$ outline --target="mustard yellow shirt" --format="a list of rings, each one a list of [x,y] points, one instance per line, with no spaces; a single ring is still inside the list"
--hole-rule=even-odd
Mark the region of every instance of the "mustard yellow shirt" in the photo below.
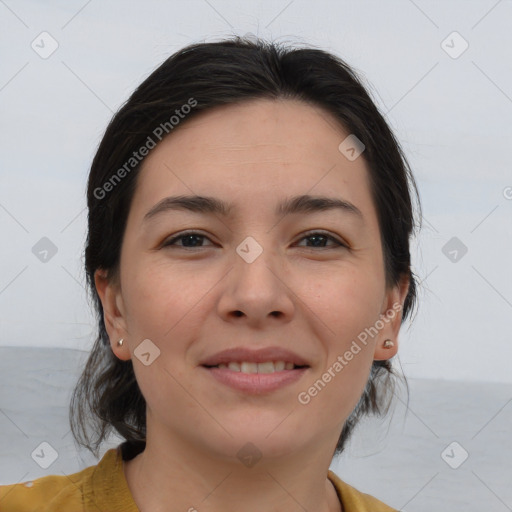
[[[140,512],[130,492],[124,473],[122,453],[119,446],[107,451],[97,465],[88,467],[79,472],[68,475],[50,475],[26,482],[0,486],[0,512]],[[398,512],[371,496],[360,492],[344,482],[329,469],[328,477],[335,487],[345,512]]]

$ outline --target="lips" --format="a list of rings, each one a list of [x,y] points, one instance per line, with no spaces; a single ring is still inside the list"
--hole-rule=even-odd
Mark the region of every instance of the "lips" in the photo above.
[[[280,347],[268,347],[255,350],[242,347],[224,350],[206,358],[200,364],[206,367],[216,367],[220,365],[228,365],[231,363],[237,363],[240,365],[243,363],[261,364],[271,362],[283,362],[290,368],[290,363],[297,367],[309,367],[308,362],[296,353]]]
[[[213,377],[218,382],[239,392],[254,395],[265,395],[295,384],[309,372],[310,366],[304,358],[293,352],[280,347],[267,347],[256,350],[242,347],[225,350],[206,358],[200,365],[209,377]]]

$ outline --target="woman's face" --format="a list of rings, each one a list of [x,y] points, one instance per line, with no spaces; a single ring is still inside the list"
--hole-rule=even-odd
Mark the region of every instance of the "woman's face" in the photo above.
[[[332,454],[343,424],[363,392],[373,359],[385,359],[394,355],[406,287],[387,290],[377,215],[370,193],[368,169],[363,159],[337,149],[350,133],[342,131],[327,112],[296,101],[258,100],[208,111],[180,126],[149,153],[139,176],[122,244],[119,288],[109,285],[97,272],[96,283],[103,302],[108,332],[116,355],[123,360],[131,358],[138,383],[147,403],[148,438],[175,440],[220,456],[233,456],[250,442],[266,457],[293,453],[298,450],[326,448]],[[203,196],[226,206],[225,211],[210,211],[211,202],[193,209],[185,207],[186,200],[148,215],[164,198]],[[353,205],[320,209],[321,201],[303,200],[304,207],[279,213],[281,204],[293,205],[297,196],[323,197]],[[293,354],[263,353],[262,360],[302,363],[306,368],[282,369],[282,364],[254,366],[254,351],[270,348],[287,350]],[[233,363],[247,362],[239,373],[232,368],[207,368],[204,363],[218,363],[217,353],[230,349],[246,349],[249,353],[227,355]],[[384,350],[381,343],[388,337],[395,341],[395,348]],[[123,348],[115,345],[119,338],[126,339]],[[364,331],[377,325],[377,335]],[[387,311],[390,320],[378,322]]]

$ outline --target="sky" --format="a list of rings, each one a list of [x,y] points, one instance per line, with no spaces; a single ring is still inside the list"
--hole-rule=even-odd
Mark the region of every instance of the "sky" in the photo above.
[[[508,360],[512,357],[511,319],[512,315],[512,168],[509,150],[512,133],[512,67],[510,63],[512,2],[489,1],[317,1],[296,0],[240,2],[221,0],[184,2],[0,1],[0,131],[0,233],[3,241],[0,252],[0,345],[65,347],[88,350],[95,334],[94,315],[85,290],[83,259],[87,215],[85,195],[88,168],[109,120],[137,85],[168,56],[187,44],[252,33],[260,37],[312,45],[338,54],[360,73],[401,144],[417,181],[423,209],[423,227],[412,243],[413,270],[420,282],[418,310],[413,322],[402,327],[398,363],[408,377],[512,383]],[[51,248],[46,262],[37,256],[41,247]]]

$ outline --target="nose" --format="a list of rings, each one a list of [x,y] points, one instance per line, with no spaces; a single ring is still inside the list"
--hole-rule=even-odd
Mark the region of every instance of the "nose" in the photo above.
[[[218,313],[226,321],[244,322],[248,326],[256,328],[262,328],[267,324],[283,323],[288,322],[292,319],[295,309],[293,287],[287,278],[284,271],[284,262],[279,261],[279,257],[274,251],[264,248],[260,255],[252,261],[235,253],[233,266],[224,279],[224,287],[218,303]]]

